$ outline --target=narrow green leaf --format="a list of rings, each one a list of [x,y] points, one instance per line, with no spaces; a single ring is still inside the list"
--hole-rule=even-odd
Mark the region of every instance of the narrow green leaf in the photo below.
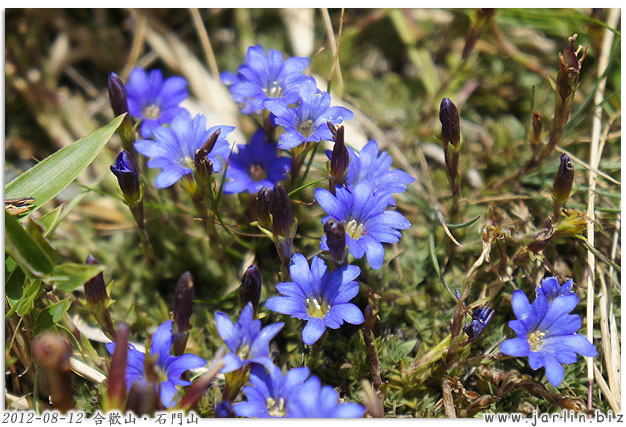
[[[95,158],[111,137],[120,124],[124,116],[119,116],[106,126],[54,153],[10,182],[5,188],[5,198],[34,197],[34,202],[32,212],[54,197],[75,179]]]
[[[19,302],[16,309],[17,314],[22,317],[26,314],[31,312],[34,307],[34,301],[39,295],[42,289],[42,283],[40,279],[33,279],[27,286],[22,297]]]
[[[52,235],[52,234],[56,228],[60,221],[61,215],[64,205],[59,205],[58,207],[42,216],[38,221],[45,229],[44,237],[48,237]]]
[[[45,228],[40,224],[38,220],[33,219],[31,215],[27,219],[26,231],[33,239],[46,253],[51,261],[55,264],[57,263],[56,254],[56,250],[52,246],[50,242],[44,237],[45,232]]]
[[[17,267],[8,277],[5,284],[5,296],[11,308],[6,314],[6,318],[9,318],[15,311],[19,302],[22,297],[26,277],[22,269]]]
[[[20,264],[24,266],[29,272],[38,277],[42,277],[53,270],[54,265],[48,255],[26,231],[14,217],[5,211],[5,238],[6,252]]]
[[[475,223],[481,216],[479,215],[473,219],[466,222],[457,224],[453,224],[447,223],[447,227],[451,229],[463,228],[471,225]]]
[[[101,265],[95,265],[72,263],[65,263],[54,267],[53,271],[45,278],[45,281],[54,285],[57,289],[66,293],[70,293],[81,286],[101,272],[105,270],[107,266]]]

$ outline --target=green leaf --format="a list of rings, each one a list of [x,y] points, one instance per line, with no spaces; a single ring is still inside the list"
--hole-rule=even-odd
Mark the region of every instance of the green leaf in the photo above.
[[[75,179],[95,158],[111,137],[122,121],[123,116],[119,116],[106,126],[54,153],[10,182],[5,188],[5,198],[34,197],[34,202],[32,212],[54,197]]]
[[[9,255],[30,272],[37,277],[42,277],[46,274],[51,272],[54,266],[52,261],[47,254],[31,236],[26,231],[14,217],[5,211],[5,239],[6,251]]]
[[[34,334],[36,335],[46,330],[51,328],[60,321],[62,317],[69,309],[71,305],[71,298],[67,298],[50,305],[40,312],[37,318],[34,330]]]
[[[21,298],[23,293],[26,276],[21,268],[17,267],[8,277],[5,284],[5,296],[11,308],[6,314],[6,318],[8,318],[14,313]]]
[[[72,263],[66,263],[56,266],[53,270],[45,279],[46,282],[53,284],[57,289],[66,293],[70,293],[81,286],[94,277],[105,270],[107,266],[101,265],[96,265]]]
[[[62,212],[64,205],[59,205],[58,207],[42,216],[38,221],[45,229],[44,237],[48,237],[53,233],[60,221]]]
[[[52,246],[50,242],[44,237],[45,232],[45,228],[36,220],[29,216],[27,219],[26,231],[33,239],[46,253],[51,261],[55,264],[57,263],[56,254],[56,250]]]
[[[26,314],[31,312],[34,307],[34,301],[39,295],[42,289],[42,283],[40,279],[32,279],[25,289],[24,293],[17,306],[16,311],[19,316],[22,317]]]

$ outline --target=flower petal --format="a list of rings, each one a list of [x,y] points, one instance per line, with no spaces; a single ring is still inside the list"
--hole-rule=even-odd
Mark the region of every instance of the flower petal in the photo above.
[[[307,323],[302,332],[302,336],[304,344],[310,345],[314,344],[323,334],[325,330],[325,326],[321,319],[317,318],[311,318]]]
[[[505,354],[512,356],[519,357],[523,357],[527,356],[530,351],[530,345],[526,339],[518,338],[515,338],[504,341],[500,346],[500,350]]]

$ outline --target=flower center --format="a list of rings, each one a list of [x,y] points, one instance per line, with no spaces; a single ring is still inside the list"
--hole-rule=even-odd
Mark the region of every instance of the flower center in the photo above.
[[[265,171],[261,165],[256,164],[252,164],[249,168],[249,172],[252,179],[256,182],[263,180],[267,177],[267,175]]]
[[[310,136],[313,132],[313,121],[310,119],[300,124],[299,129],[301,133],[304,137],[306,137]]]
[[[269,415],[273,417],[284,417],[286,412],[285,403],[284,398],[280,397],[277,403],[275,399],[271,398],[273,397],[268,397],[266,401],[266,405]]]
[[[143,116],[147,119],[157,119],[159,118],[161,113],[160,108],[158,105],[152,104],[147,106],[143,109]]]
[[[282,87],[279,86],[277,81],[273,81],[270,87],[268,88],[263,88],[263,91],[266,95],[267,96],[271,98],[280,97],[282,94]]]
[[[248,356],[249,355],[250,347],[248,344],[246,344],[238,348],[237,355],[241,360],[245,360]]]
[[[531,351],[536,351],[540,349],[542,341],[546,334],[545,332],[541,331],[533,331],[533,332],[529,334],[527,338],[531,348]]]
[[[320,298],[318,302],[318,298],[306,298],[307,312],[311,317],[323,319],[332,306],[324,303],[324,301]]]
[[[358,224],[356,220],[352,219],[345,227],[345,229],[348,234],[351,238],[356,240],[363,236],[364,234],[363,228],[363,224]]]
[[[180,159],[179,160],[179,165],[183,168],[194,168],[194,163],[193,159],[189,156],[185,156],[184,158]]]

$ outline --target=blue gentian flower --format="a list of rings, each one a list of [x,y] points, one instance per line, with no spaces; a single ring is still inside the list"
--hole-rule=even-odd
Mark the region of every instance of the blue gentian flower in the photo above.
[[[124,150],[117,156],[115,164],[110,166],[112,173],[116,176],[125,201],[131,205],[139,200],[141,196],[141,190],[138,167],[132,155],[128,151]]]
[[[572,289],[573,283],[572,279],[569,279],[561,286],[557,277],[546,277],[541,281],[540,285],[536,287],[536,291],[537,295],[543,295],[548,301],[549,304],[557,297],[563,295],[574,293]]]
[[[524,292],[516,289],[512,297],[512,306],[517,319],[509,322],[509,327],[515,331],[518,337],[504,341],[499,348],[505,354],[518,357],[528,357],[530,367],[534,370],[544,367],[547,379],[556,388],[562,381],[564,374],[563,364],[569,364],[577,362],[577,354],[588,357],[594,357],[598,354],[594,346],[584,336],[575,333],[581,328],[581,318],[577,315],[567,314],[575,308],[579,300],[577,295],[573,293],[558,296],[549,303],[547,298],[542,294],[538,294],[534,302],[530,304]]]
[[[230,89],[233,98],[240,106],[241,111],[246,114],[259,113],[263,110],[263,101],[274,98],[284,100],[289,104],[296,103],[298,98],[297,90],[299,83],[310,78],[301,72],[309,65],[309,59],[302,57],[293,57],[283,61],[283,53],[270,48],[266,56],[264,47],[256,45],[248,48],[246,62],[239,67],[237,75],[230,72],[222,72],[221,77],[222,82],[228,85],[232,85]]]
[[[223,159],[227,158],[230,152],[230,145],[225,136],[236,128],[229,126],[215,126],[206,131],[206,119],[204,115],[198,114],[192,119],[188,111],[184,111],[175,117],[169,127],[162,126],[153,130],[156,141],[148,140],[140,140],[135,143],[136,151],[152,159],[147,163],[150,168],[160,168],[162,171],[155,180],[156,187],[161,188],[169,187],[186,174],[192,173],[196,152],[206,143],[208,139],[219,128],[221,132],[212,150],[207,157],[212,163],[214,172],[219,173],[222,168],[222,163],[218,156]]]
[[[374,190],[378,192],[393,193],[401,193],[405,191],[407,185],[415,181],[415,179],[407,173],[401,170],[395,169],[390,169],[392,162],[391,156],[385,151],[379,152],[378,144],[374,139],[362,148],[358,154],[353,150],[349,148],[350,156],[350,163],[346,178],[346,185],[348,189],[352,189],[360,182],[366,180],[371,181],[374,185]]]
[[[338,394],[331,386],[327,385],[322,386],[319,378],[315,376],[311,376],[298,391],[297,398],[293,399],[293,403],[290,402],[289,410],[293,417],[300,418],[361,418],[365,413],[365,408],[361,405],[351,402],[339,403],[339,398]]]
[[[464,331],[469,337],[469,341],[475,340],[482,332],[487,325],[491,320],[494,314],[494,310],[487,306],[482,306],[484,307],[479,307],[474,311],[473,316],[471,323],[465,326]]]
[[[153,70],[148,74],[141,68],[135,68],[131,73],[126,87],[129,111],[132,116],[142,120],[140,129],[142,137],[147,138],[153,137],[153,131],[161,125],[171,122],[181,112],[186,111],[178,105],[188,97],[187,82],[184,78],[176,76],[168,78],[164,81],[161,71],[157,69]]]
[[[283,374],[279,367],[272,366],[267,373],[265,368],[259,365],[254,365],[250,372],[250,383],[253,385],[242,388],[247,400],[234,405],[233,409],[236,415],[244,417],[289,417],[293,416],[290,406],[294,400],[298,398],[298,392],[309,375],[308,367],[294,368]]]
[[[299,145],[304,142],[317,142],[321,140],[332,140],[333,136],[326,122],[336,125],[353,117],[353,113],[346,108],[337,106],[330,107],[331,99],[329,93],[319,91],[314,78],[309,78],[300,84],[298,88],[299,103],[292,109],[287,101],[280,99],[269,99],[262,104],[275,115],[274,121],[276,125],[283,126],[285,132],[280,136],[278,147],[282,149],[289,149]]]
[[[216,312],[215,316],[215,320],[218,333],[230,351],[224,358],[224,366],[221,372],[226,373],[234,371],[251,363],[257,363],[269,367],[273,366],[272,360],[269,356],[269,342],[277,335],[284,325],[282,322],[271,324],[261,330],[261,321],[257,319],[253,319],[253,306],[249,302],[243,309],[238,320],[234,325],[226,314],[222,312]]]
[[[368,179],[357,184],[351,191],[343,187],[336,187],[336,196],[327,190],[321,188],[315,189],[315,196],[319,204],[329,216],[323,219],[323,224],[331,217],[344,224],[348,248],[355,258],[360,258],[365,254],[370,265],[375,269],[381,269],[384,258],[384,248],[382,243],[395,243],[400,239],[401,235],[400,229],[406,229],[410,227],[410,222],[399,212],[391,210],[384,210],[393,202],[389,193],[375,191],[375,185]],[[326,236],[322,236],[321,247],[324,251],[329,249],[326,243]]]
[[[200,357],[189,353],[176,357],[169,354],[173,342],[172,327],[172,321],[167,321],[158,327],[151,337],[150,356],[157,357],[156,366],[161,380],[160,387],[160,397],[163,405],[168,409],[176,405],[174,398],[177,392],[177,386],[189,386],[191,382],[181,379],[181,375],[186,371],[206,366],[207,361]],[[146,383],[144,367],[145,353],[139,351],[130,343],[127,355],[126,386],[129,391],[134,382]],[[113,355],[115,348],[115,343],[111,342],[106,345],[107,351]]]
[[[287,172],[290,168],[291,161],[290,157],[278,157],[276,144],[267,138],[263,130],[259,129],[253,136],[249,145],[238,145],[238,152],[231,155],[229,166],[226,173],[226,182],[224,186],[224,192],[228,194],[237,193],[244,191],[255,194],[263,188],[273,188],[276,182],[284,180]]]
[[[358,283],[354,280],[361,274],[358,266],[342,266],[329,273],[325,263],[321,258],[313,257],[310,268],[305,257],[300,253],[293,255],[290,267],[290,274],[293,281],[276,284],[276,289],[283,295],[273,297],[267,300],[265,306],[270,310],[308,321],[302,332],[303,342],[308,345],[312,345],[323,335],[326,327],[337,330],[344,321],[356,325],[364,323],[364,317],[358,307],[350,302],[358,293],[359,289]]]

